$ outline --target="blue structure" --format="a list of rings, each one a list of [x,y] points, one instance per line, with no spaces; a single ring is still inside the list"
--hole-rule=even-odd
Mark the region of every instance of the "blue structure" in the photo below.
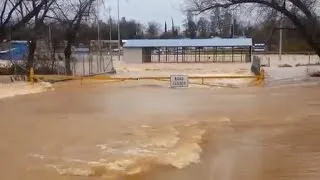
[[[0,51],[0,60],[10,60],[19,61],[24,59],[28,54],[28,42],[26,41],[11,41],[10,46],[10,48],[6,50],[2,51]]]

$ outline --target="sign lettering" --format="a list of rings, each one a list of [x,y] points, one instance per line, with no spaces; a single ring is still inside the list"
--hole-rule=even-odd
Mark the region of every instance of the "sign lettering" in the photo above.
[[[170,85],[172,88],[183,87],[188,87],[188,76],[186,75],[172,75],[170,78]]]

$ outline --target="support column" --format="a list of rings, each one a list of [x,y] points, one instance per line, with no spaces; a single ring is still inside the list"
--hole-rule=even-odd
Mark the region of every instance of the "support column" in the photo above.
[[[177,62],[178,64],[179,56],[179,48],[177,46],[176,51],[177,58]]]
[[[197,55],[197,51],[196,46],[194,51],[195,55],[195,63],[196,61]]]
[[[200,47],[198,52],[199,52],[198,56],[199,54],[199,62],[201,62],[201,50]]]
[[[165,53],[166,56],[166,62],[168,62],[168,48],[166,46],[165,51],[166,55]]]
[[[232,47],[232,62],[234,62],[234,47]]]
[[[222,50],[223,52],[222,61],[225,61],[225,48],[223,46]]]
[[[248,62],[251,62],[252,60],[252,47],[250,45],[249,50],[249,57]]]
[[[218,47],[214,48],[216,49],[215,54],[216,58],[216,62],[218,62]]]
[[[160,53],[160,47],[158,50],[158,61],[160,64],[160,55],[161,51]]]

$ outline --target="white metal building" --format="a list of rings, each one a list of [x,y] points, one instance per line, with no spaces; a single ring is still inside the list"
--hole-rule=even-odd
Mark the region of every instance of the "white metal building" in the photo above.
[[[251,62],[252,50],[252,38],[232,38],[228,39],[216,38],[210,39],[141,39],[129,40],[124,44],[124,48],[123,50],[124,54],[123,59],[126,63],[135,63],[166,62],[170,63],[189,62]]]

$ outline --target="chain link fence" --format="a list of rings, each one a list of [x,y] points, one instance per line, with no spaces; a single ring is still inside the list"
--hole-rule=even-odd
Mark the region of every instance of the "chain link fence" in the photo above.
[[[104,49],[100,51],[93,47],[72,47],[72,55],[70,61],[70,68],[73,76],[84,76],[89,75],[106,73],[110,73],[114,72],[113,63],[113,58],[115,55],[112,50]],[[26,67],[28,55],[28,41],[10,41],[12,42],[0,43],[0,75],[12,75],[17,76],[26,75],[28,71]],[[48,48],[45,42],[37,41],[37,48],[33,60],[33,67],[36,74],[51,75],[67,75],[66,60],[63,52],[64,48],[58,47],[56,49]]]

